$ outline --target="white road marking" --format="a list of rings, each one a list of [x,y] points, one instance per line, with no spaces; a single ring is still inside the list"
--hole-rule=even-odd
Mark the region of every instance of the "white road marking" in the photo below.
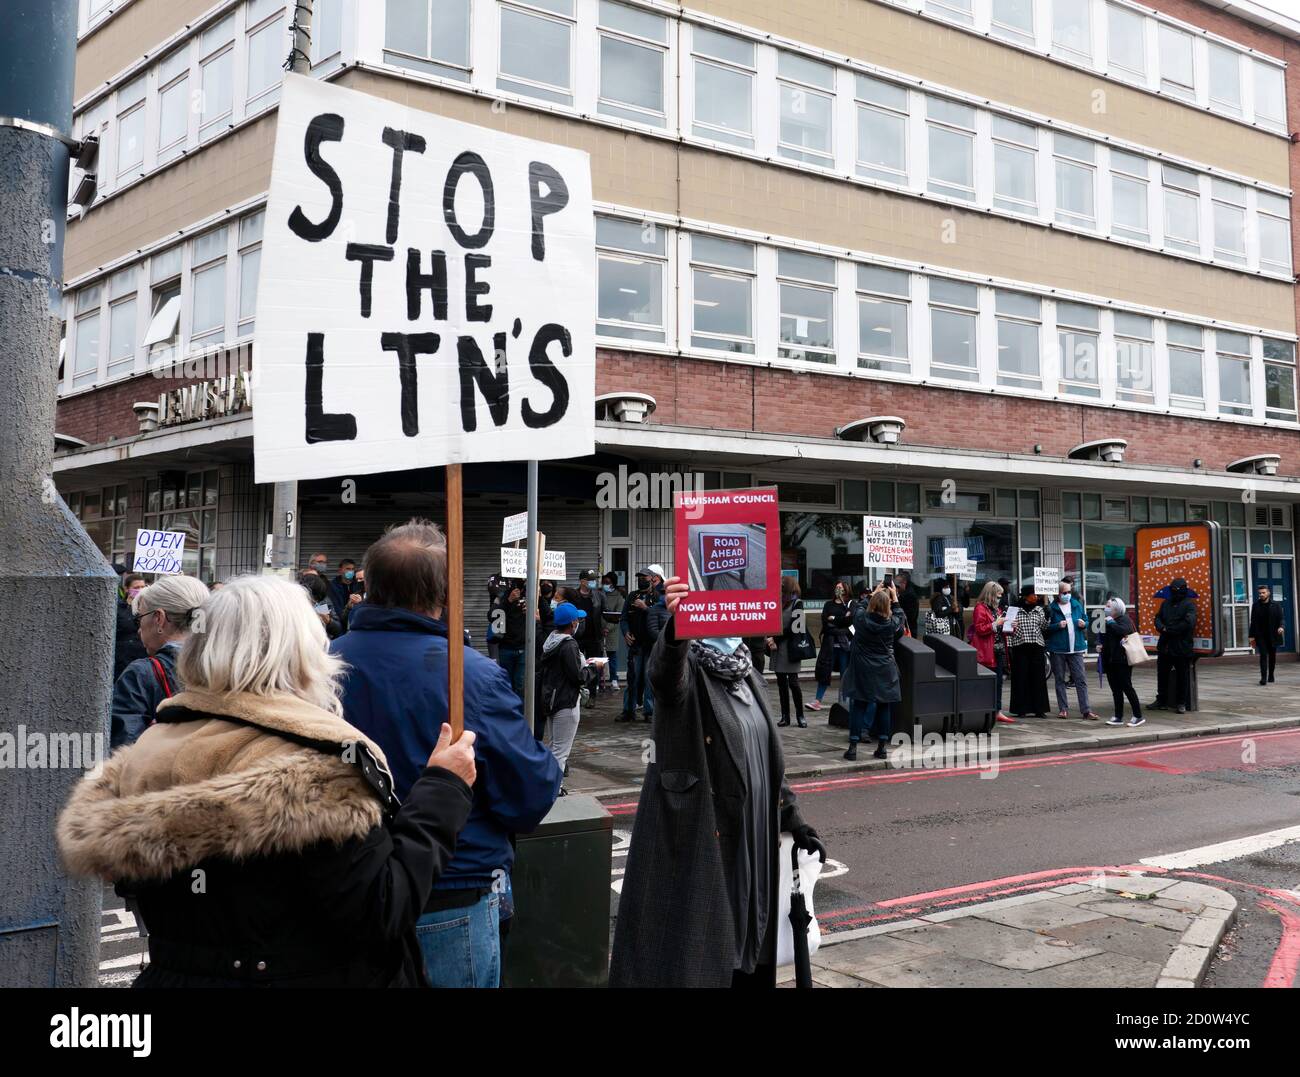
[[[99,967],[101,972],[131,967],[140,967],[148,963],[143,951],[116,958],[102,960]]]
[[[1139,864],[1168,869],[1186,869],[1236,859],[1295,841],[1300,841],[1300,826],[1281,829],[1176,853],[1140,859]]]

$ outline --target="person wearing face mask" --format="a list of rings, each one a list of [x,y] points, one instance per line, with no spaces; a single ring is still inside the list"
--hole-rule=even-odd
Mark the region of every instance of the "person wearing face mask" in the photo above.
[[[618,585],[618,579],[616,573],[608,572],[602,579],[602,621],[604,654],[608,660],[608,690],[618,691],[620,687],[618,673],[619,666],[618,657],[620,638],[618,627],[624,606],[625,597]]]
[[[1061,580],[1056,601],[1049,606],[1044,634],[1052,667],[1059,718],[1067,718],[1069,714],[1068,681],[1076,688],[1081,717],[1097,721],[1101,717],[1091,709],[1083,658],[1087,650],[1087,618],[1082,603],[1074,597],[1070,583]]]
[[[917,589],[912,585],[910,573],[906,571],[900,571],[895,575],[894,586],[898,597],[898,601],[904,612],[907,622],[909,631],[913,638],[918,638],[919,618],[919,598]]]
[[[649,722],[653,715],[653,703],[646,700],[645,665],[653,645],[646,623],[648,606],[645,599],[651,595],[649,576],[643,571],[637,574],[637,589],[626,598],[620,620],[620,627],[627,649],[627,668],[622,711],[617,720],[624,722],[636,721],[636,709],[644,705],[648,710],[643,719]]]
[[[850,711],[849,746],[842,758],[856,761],[859,741],[873,735],[877,744],[873,758],[886,758],[886,743],[891,733],[894,706],[901,701],[901,682],[893,648],[906,631],[906,618],[893,587],[881,583],[865,605],[857,605],[853,615],[854,631],[849,663],[843,679],[843,693],[851,700]]]
[[[1166,705],[1174,701],[1176,713],[1184,714],[1191,701],[1191,664],[1193,660],[1197,609],[1185,579],[1179,577],[1171,581],[1168,595],[1154,616],[1154,625],[1159,634],[1157,653],[1166,659],[1168,673],[1163,683],[1167,685],[1168,697],[1161,701]]]
[[[1127,724],[1131,727],[1137,727],[1145,723],[1137,695],[1132,683],[1132,672],[1123,644],[1124,638],[1136,631],[1131,618],[1127,615],[1125,603],[1116,596],[1108,600],[1105,609],[1106,616],[1104,632],[1101,642],[1101,658],[1102,666],[1113,695],[1114,715],[1105,724],[1113,726],[1124,725],[1124,700],[1126,696],[1131,706],[1132,716]]]
[[[955,607],[953,602],[950,582],[947,577],[938,577],[933,581],[931,602],[923,626],[925,634],[959,635],[958,629],[954,622]]]
[[[985,584],[973,613],[973,642],[977,652],[977,662],[995,674],[996,692],[996,720],[1003,722],[1011,721],[1002,711],[1002,690],[1005,671],[1005,651],[1003,626],[1006,618],[1000,611],[1000,604],[1004,595],[1003,588],[997,583],[990,581]]]
[[[328,561],[325,553],[315,553],[310,557],[307,570],[318,574],[323,578],[327,578],[327,569]]]
[[[353,593],[356,574],[356,562],[350,558],[344,558],[339,561],[337,574],[328,584],[328,599],[340,624],[344,621],[348,606],[349,596]]]
[[[817,686],[815,699],[808,704],[809,710],[820,710],[824,696],[831,683],[832,676],[838,673],[842,676],[847,665],[852,639],[849,629],[851,622],[849,587],[845,581],[838,581],[835,585],[833,597],[823,605],[821,622],[822,634],[815,669]],[[843,699],[842,683],[839,698]]]
[[[655,751],[642,784],[622,886],[610,968],[610,987],[775,988],[779,897],[779,852],[782,831],[791,833],[795,846],[825,859],[826,851],[814,829],[805,823],[787,782],[781,745],[762,680],[754,673],[748,650],[737,637],[702,640],[677,640],[672,615],[689,588],[678,577],[668,578],[665,601],[669,616],[652,651],[648,668],[656,703],[653,736]]]
[[[1010,657],[1010,711],[1013,718],[1031,714],[1039,718],[1045,717],[1049,704],[1046,684],[1044,630],[1046,616],[1032,583],[1025,583],[1021,590],[1021,609],[1016,618],[1008,649]]]

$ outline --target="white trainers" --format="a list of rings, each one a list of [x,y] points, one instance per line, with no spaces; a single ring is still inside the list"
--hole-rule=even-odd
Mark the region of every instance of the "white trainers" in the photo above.
[[[1117,715],[1115,715],[1108,719],[1105,724],[1111,726],[1120,726],[1124,724],[1124,719]]]
[[[1145,724],[1145,718],[1138,716],[1133,716],[1127,723],[1129,727],[1137,727]]]

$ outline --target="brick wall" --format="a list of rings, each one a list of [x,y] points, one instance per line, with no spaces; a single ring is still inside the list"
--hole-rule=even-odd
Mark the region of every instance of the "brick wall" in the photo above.
[[[180,388],[205,380],[205,376],[164,379],[142,376],[111,384],[104,387],[59,400],[57,404],[55,429],[58,433],[81,438],[93,446],[137,435],[140,431],[132,406],[135,402],[148,401],[155,402],[163,392]]]

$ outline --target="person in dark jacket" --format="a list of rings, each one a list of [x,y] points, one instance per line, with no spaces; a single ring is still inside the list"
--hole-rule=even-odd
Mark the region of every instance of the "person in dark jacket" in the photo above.
[[[1127,725],[1135,727],[1145,724],[1137,694],[1132,683],[1132,671],[1123,644],[1124,638],[1136,631],[1132,619],[1127,615],[1125,603],[1119,597],[1113,597],[1106,602],[1104,631],[1100,643],[1101,663],[1113,696],[1115,714],[1105,723],[1112,726],[1124,725],[1124,698],[1128,699],[1133,713]]]
[[[134,983],[139,987],[381,987],[422,985],[425,979],[413,928],[434,881],[451,858],[457,834],[469,814],[475,771],[472,732],[453,745],[446,725],[397,811],[382,750],[340,717],[336,683],[341,663],[329,657],[324,630],[299,586],[271,576],[247,576],[232,581],[204,608],[205,624],[182,651],[179,669],[188,689],[161,704],[158,723],[75,789],[57,824],[58,844],[69,872],[112,880],[133,899],[147,933],[150,962]]]
[[[130,663],[147,655],[145,648],[139,637],[132,607],[135,597],[147,587],[144,577],[136,573],[122,573],[120,581],[116,606],[116,622],[113,678],[115,682]]]
[[[500,922],[510,915],[509,875],[514,863],[513,836],[533,831],[551,808],[559,792],[561,773],[553,755],[534,738],[504,670],[462,642],[464,728],[476,734],[475,750],[478,775],[471,814],[458,839],[455,854],[435,884],[416,930],[430,982],[436,986],[497,987],[500,977]],[[349,664],[341,682],[344,718],[381,747],[389,762],[399,799],[414,785],[448,715],[448,631],[443,615],[447,600],[447,546],[440,529],[427,521],[417,520],[388,530],[366,553],[368,600],[353,612],[350,631],[332,643],[332,652]]]
[[[492,613],[494,623],[499,626],[493,630],[498,642],[497,662],[504,671],[517,696],[522,700],[524,691],[527,604],[523,585],[518,581],[502,580]]]
[[[1168,695],[1159,697],[1155,706],[1165,710],[1172,701],[1178,714],[1184,714],[1191,700],[1191,665],[1194,654],[1194,639],[1197,616],[1196,600],[1190,593],[1186,580],[1180,577],[1171,581],[1168,598],[1164,599],[1153,619],[1159,638],[1157,646],[1158,661],[1163,656],[1166,672],[1162,678],[1158,669],[1158,682],[1166,687]]]
[[[791,723],[791,702],[798,728],[807,728],[799,682],[802,660],[790,654],[791,641],[803,628],[803,610],[798,580],[791,576],[782,576],[780,587],[782,610],[782,628],[779,634],[767,637],[764,642],[777,682],[781,711],[780,727],[788,727]]]
[[[919,594],[917,588],[912,584],[910,574],[906,571],[901,571],[894,576],[894,585],[898,597],[898,601],[904,612],[910,633],[913,638],[920,638],[919,630]]]
[[[554,614],[554,628],[545,642],[540,667],[541,690],[538,697],[548,718],[548,734],[545,742],[563,772],[572,747],[580,720],[581,692],[586,682],[586,658],[582,652],[577,636],[585,626],[589,614],[566,601],[557,607]]]
[[[339,563],[336,576],[327,582],[327,598],[340,625],[344,622],[348,610],[349,598],[355,591],[356,563],[352,558],[342,558]]]
[[[901,701],[901,684],[894,649],[895,643],[904,636],[906,619],[893,587],[881,584],[865,606],[859,604],[853,616],[854,635],[849,663],[844,679],[843,692],[851,699],[849,746],[843,758],[856,761],[858,743],[870,732],[878,742],[873,757],[885,759],[887,742],[891,733],[893,705]]]
[[[647,675],[648,658],[668,616],[664,598],[663,569],[656,563],[637,573],[638,590],[627,598],[623,610],[621,625],[628,648],[627,687],[624,694],[623,709],[618,721],[634,721],[636,707],[642,707],[642,721],[653,721],[654,699]]]
[[[1283,606],[1273,600],[1271,588],[1262,584],[1257,590],[1257,597],[1251,608],[1248,631],[1250,644],[1256,648],[1260,664],[1260,685],[1273,684],[1277,649],[1284,639]]]
[[[847,665],[852,639],[849,629],[851,622],[849,587],[846,581],[837,581],[834,590],[834,596],[823,605],[821,623],[821,640],[815,667],[815,677],[817,686],[815,699],[808,704],[810,710],[820,710],[822,700],[831,683],[832,676],[839,673],[842,677]],[[843,699],[842,680],[839,698]]]
[[[317,574],[305,572],[298,576],[298,582],[308,594],[312,602],[314,611],[321,620],[328,638],[332,640],[343,634],[345,630],[330,593],[330,584]],[[343,608],[344,616],[348,615],[350,607],[345,604]]]
[[[158,704],[182,690],[176,668],[181,646],[190,635],[198,614],[212,596],[210,590],[196,578],[184,576],[163,576],[155,583],[136,594],[133,617],[146,655],[130,663],[115,682],[110,709],[110,751],[137,740],[154,719]]]
[[[782,831],[791,833],[795,847],[825,858],[825,850],[815,831],[804,822],[785,777],[780,738],[768,709],[766,691],[739,639],[677,640],[671,617],[688,587],[675,576],[667,581],[666,606],[670,616],[653,650],[648,669],[658,704],[653,732],[655,751],[642,784],[620,898],[610,971],[611,987],[775,987],[779,896],[778,853]]]
[[[604,657],[603,593],[598,585],[598,574],[593,570],[585,570],[580,573],[578,586],[571,599],[571,603],[586,614],[577,629],[577,640],[584,656],[588,658]]]

